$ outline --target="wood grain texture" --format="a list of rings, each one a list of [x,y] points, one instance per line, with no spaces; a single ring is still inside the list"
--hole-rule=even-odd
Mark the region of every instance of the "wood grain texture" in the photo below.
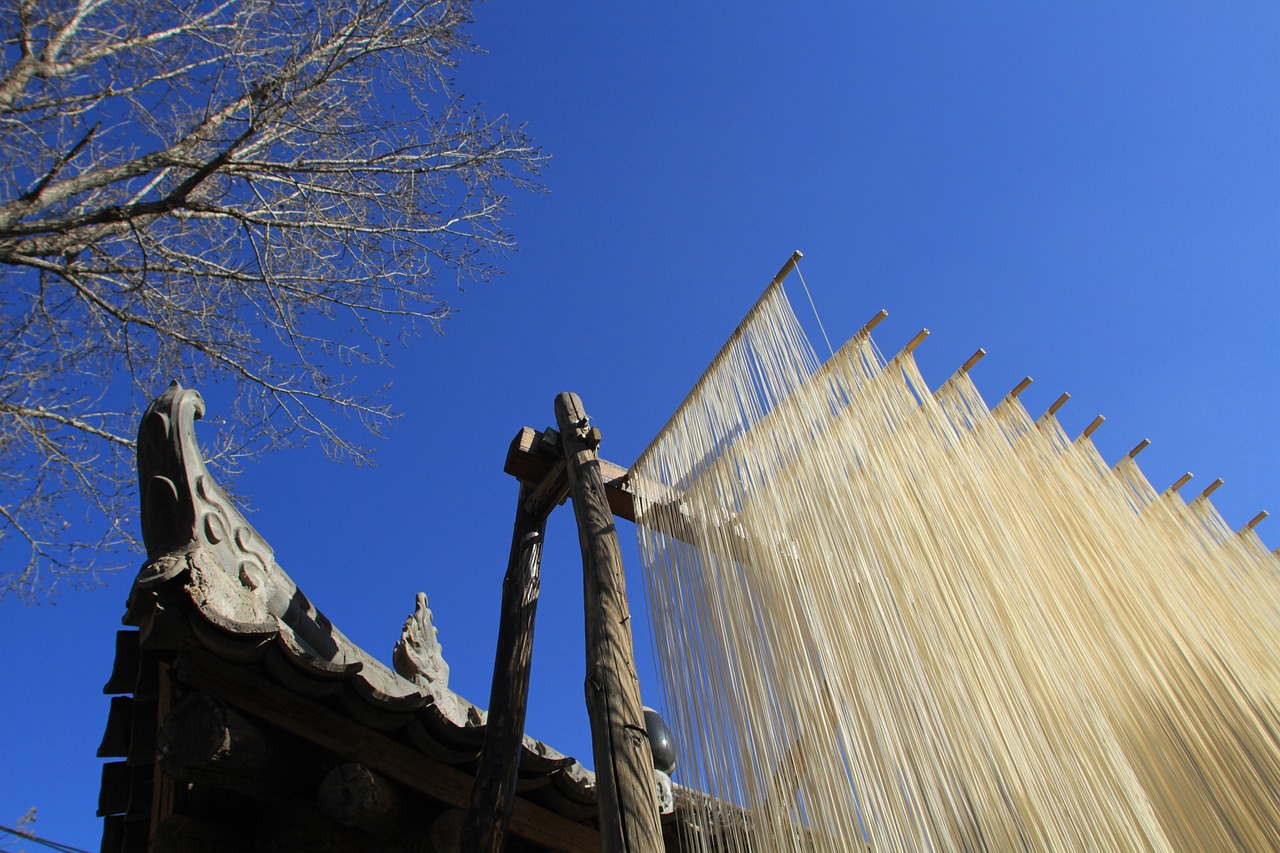
[[[530,496],[542,490],[521,483],[519,492],[507,573],[504,578],[499,629],[486,730],[475,781],[461,830],[461,849],[478,853],[498,853],[502,850],[515,798],[520,754],[526,717],[534,631],[540,584],[540,565],[547,515],[558,499],[548,502],[531,501]],[[547,477],[556,477],[555,467]],[[563,477],[563,464],[557,467]]]
[[[636,671],[621,551],[597,451],[599,432],[591,427],[578,395],[564,392],[556,398],[556,414],[583,555],[587,669],[585,688],[599,795],[602,851],[636,853],[664,850],[656,801],[652,757],[645,727]]]
[[[536,486],[547,482],[561,458],[558,453],[547,446],[543,433],[525,426],[513,439],[504,465],[504,471],[522,482]],[[627,468],[605,460],[598,459],[605,490],[606,499],[613,515],[634,522],[633,492],[628,484],[629,473]],[[555,500],[564,496],[561,492]]]

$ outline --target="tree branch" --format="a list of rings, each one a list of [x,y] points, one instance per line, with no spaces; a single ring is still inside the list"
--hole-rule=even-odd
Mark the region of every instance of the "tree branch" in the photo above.
[[[127,459],[135,414],[168,380],[225,382],[237,392],[226,425],[227,458],[242,459],[272,445],[318,439],[327,452],[362,460],[366,456],[337,415],[374,434],[393,414],[369,365],[385,364],[391,341],[440,324],[451,311],[434,289],[441,276],[484,281],[514,241],[503,225],[513,189],[535,189],[544,158],[518,125],[482,115],[452,91],[457,56],[471,49],[462,32],[471,15],[471,0],[275,0],[268,14],[253,0],[195,0],[188,5],[140,0],[19,0],[17,14],[0,19],[9,52],[0,57],[0,153],[10,168],[0,173],[0,490],[0,529],[12,518],[42,547],[41,566],[66,566],[87,540],[78,521],[68,527],[64,508],[94,513],[108,543],[123,537],[121,504],[133,486]],[[0,588],[35,589],[40,570],[0,575]],[[363,366],[358,376],[338,373],[351,363]]]

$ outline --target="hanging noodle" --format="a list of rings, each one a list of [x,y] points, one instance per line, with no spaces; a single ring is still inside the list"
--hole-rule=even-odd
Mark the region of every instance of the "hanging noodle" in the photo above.
[[[1206,499],[1154,492],[1130,457],[1108,468],[1088,438],[1069,441],[1051,414],[1034,421],[1012,395],[990,410],[964,371],[931,393],[908,351],[887,362],[861,333],[820,367],[780,287],[772,286],[631,472],[664,702],[681,750],[678,782],[708,795],[684,842],[689,849],[789,851],[906,850],[1280,850],[1280,669],[1274,649],[1280,626],[1280,561],[1249,531],[1233,534]]]

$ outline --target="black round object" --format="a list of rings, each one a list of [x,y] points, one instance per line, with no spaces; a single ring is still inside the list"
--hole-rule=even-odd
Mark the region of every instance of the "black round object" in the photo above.
[[[658,712],[646,707],[644,711],[644,719],[651,747],[655,769],[669,775],[674,771],[677,763],[677,754],[673,736],[671,730]]]

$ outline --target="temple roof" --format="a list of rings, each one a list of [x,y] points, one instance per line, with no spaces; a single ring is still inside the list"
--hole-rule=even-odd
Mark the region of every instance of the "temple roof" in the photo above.
[[[448,674],[425,594],[419,593],[393,653],[394,668],[385,665],[347,638],[307,597],[276,560],[274,551],[212,478],[195,437],[194,423],[205,412],[201,395],[175,383],[146,410],[139,432],[138,455],[143,537],[148,553],[130,595],[125,623],[140,630],[122,633],[108,693],[139,693],[138,657],[153,649],[168,653],[179,679],[199,689],[216,693],[218,689],[267,704],[245,709],[274,723],[273,714],[287,721],[289,701],[306,700],[320,719],[335,727],[326,737],[342,739],[341,731],[366,733],[386,750],[422,757],[434,767],[454,768],[470,780],[483,740],[486,712],[448,688]],[[588,823],[597,813],[595,782],[591,771],[547,745],[525,735],[520,763],[520,809],[549,824]],[[138,762],[135,725],[129,739],[109,728],[100,755],[129,755],[131,765]],[[116,814],[126,796],[111,795],[104,770],[104,814]],[[512,832],[521,833],[520,814],[513,817]],[[124,814],[133,814],[134,805],[126,803]]]

